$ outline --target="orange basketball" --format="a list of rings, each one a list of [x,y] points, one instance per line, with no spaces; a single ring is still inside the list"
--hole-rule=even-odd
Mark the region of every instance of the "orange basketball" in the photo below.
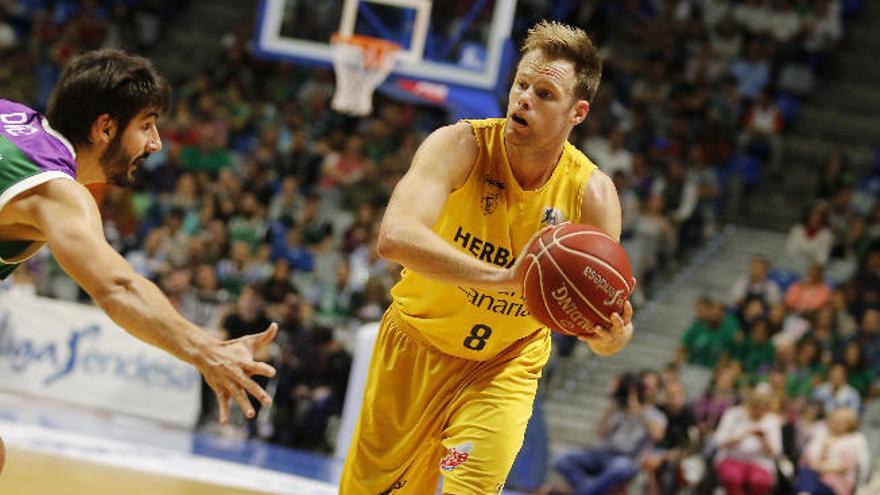
[[[592,336],[591,329],[596,325],[611,327],[611,315],[615,312],[622,316],[624,311],[624,304],[637,283],[632,276],[628,256],[618,242],[600,229],[586,225],[564,224],[548,230],[533,240],[526,250],[523,262],[525,299],[529,310],[536,319],[548,327],[562,334]]]

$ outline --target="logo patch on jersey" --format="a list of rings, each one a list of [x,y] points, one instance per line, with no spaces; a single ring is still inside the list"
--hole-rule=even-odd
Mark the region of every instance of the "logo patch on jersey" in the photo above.
[[[454,447],[452,447],[447,450],[447,454],[440,462],[440,469],[445,472],[448,472],[453,470],[466,462],[473,448],[472,443],[468,442],[467,443]]]
[[[496,193],[490,193],[481,197],[481,210],[484,215],[489,215],[493,213],[497,207],[500,194]]]
[[[559,224],[564,221],[563,215],[561,211],[555,208],[551,207],[544,207],[542,212],[541,221],[541,226],[550,226]]]

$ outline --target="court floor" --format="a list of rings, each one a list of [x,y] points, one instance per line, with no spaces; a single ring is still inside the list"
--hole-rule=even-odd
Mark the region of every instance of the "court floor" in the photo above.
[[[113,467],[102,464],[68,458],[21,449],[10,449],[8,453],[9,460],[0,479],[0,493],[20,495],[87,495],[104,494],[149,495],[161,494],[176,495],[235,495],[265,493],[197,482],[130,469]]]
[[[242,439],[235,431],[218,434],[191,433],[145,421],[47,401],[0,392],[0,433],[7,446],[5,467],[0,477],[0,495],[245,495],[336,495],[335,481],[342,466],[338,460]]]

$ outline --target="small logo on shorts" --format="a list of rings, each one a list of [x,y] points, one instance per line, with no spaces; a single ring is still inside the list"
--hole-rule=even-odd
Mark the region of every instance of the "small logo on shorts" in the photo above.
[[[449,448],[447,451],[447,455],[440,461],[440,469],[445,472],[451,471],[466,462],[472,450],[472,443],[469,442],[458,446]]]
[[[387,489],[379,493],[378,495],[388,495],[392,492],[396,490],[398,490],[402,488],[406,485],[407,481],[405,480],[400,480],[402,481],[398,481],[392,485]]]

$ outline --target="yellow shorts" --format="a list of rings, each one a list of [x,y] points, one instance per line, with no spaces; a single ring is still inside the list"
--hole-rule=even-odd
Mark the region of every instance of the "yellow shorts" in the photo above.
[[[550,352],[550,334],[546,329],[523,338],[489,361],[474,361],[450,356],[427,344],[416,331],[399,320],[392,308],[383,318],[370,365],[361,412],[346,459],[339,490],[340,495],[431,495],[435,493],[439,477],[443,476],[443,493],[458,495],[483,495],[499,493],[522,443],[539,379]]]

